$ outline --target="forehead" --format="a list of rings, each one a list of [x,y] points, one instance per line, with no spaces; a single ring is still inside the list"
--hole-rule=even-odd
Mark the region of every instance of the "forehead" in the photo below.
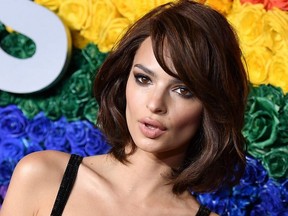
[[[153,50],[153,46],[151,37],[147,37],[141,44],[136,53],[134,57],[133,65],[140,62],[149,65],[153,63],[155,64],[157,62],[167,74],[176,78],[179,78],[173,64],[168,47],[167,42],[164,41],[164,46],[162,51],[157,50],[158,52],[155,57],[155,54]]]

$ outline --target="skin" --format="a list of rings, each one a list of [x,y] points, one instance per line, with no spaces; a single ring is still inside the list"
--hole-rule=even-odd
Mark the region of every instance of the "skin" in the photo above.
[[[200,205],[188,191],[178,196],[172,193],[172,186],[167,183],[167,179],[162,176],[170,171],[171,167],[178,166],[181,162],[187,146],[199,126],[201,119],[202,105],[185,86],[182,82],[166,74],[155,59],[149,37],[143,43],[136,54],[127,84],[126,96],[127,100],[127,123],[134,143],[137,147],[136,152],[127,159],[131,162],[125,165],[116,160],[110,155],[85,157],[81,163],[76,181],[62,216],[95,215],[108,216],[115,215],[122,216],[173,215],[182,216],[195,215]],[[51,151],[43,151],[28,155],[19,162],[15,170],[5,199],[0,214],[2,216],[21,215],[25,216],[38,215],[50,215],[60,183],[70,155],[66,153]]]

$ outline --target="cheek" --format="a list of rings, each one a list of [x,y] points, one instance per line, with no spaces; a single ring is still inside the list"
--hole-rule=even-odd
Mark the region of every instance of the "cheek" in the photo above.
[[[191,131],[196,131],[198,128],[201,122],[202,110],[202,108],[197,108],[195,111],[195,109],[191,111],[192,110],[183,110],[182,112],[178,112],[180,113],[175,119],[175,125],[180,132],[182,132],[180,131],[186,132],[186,131],[191,133]]]

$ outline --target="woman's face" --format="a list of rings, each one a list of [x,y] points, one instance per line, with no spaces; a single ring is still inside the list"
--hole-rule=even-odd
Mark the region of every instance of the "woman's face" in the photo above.
[[[126,111],[127,125],[132,138],[135,144],[138,148],[151,153],[161,153],[178,150],[185,151],[187,146],[197,130],[201,121],[202,104],[184,84],[182,81],[167,74],[160,66],[156,60],[153,52],[151,39],[147,38],[142,44],[138,50],[135,56],[128,80],[126,90],[126,98],[127,102]],[[169,60],[167,57],[167,62],[169,65]]]

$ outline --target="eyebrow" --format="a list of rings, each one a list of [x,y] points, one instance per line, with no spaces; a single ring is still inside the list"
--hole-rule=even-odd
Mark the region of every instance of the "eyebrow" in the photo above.
[[[154,77],[155,77],[155,72],[152,71],[146,67],[141,64],[135,64],[134,67],[136,67],[142,70],[146,73]]]
[[[135,64],[134,67],[141,69],[141,70],[150,75],[153,77],[157,76],[155,74],[155,72],[154,72],[143,65],[141,64]],[[184,82],[179,79],[175,77],[172,78],[174,79],[171,79],[170,83],[173,84],[183,83]]]

